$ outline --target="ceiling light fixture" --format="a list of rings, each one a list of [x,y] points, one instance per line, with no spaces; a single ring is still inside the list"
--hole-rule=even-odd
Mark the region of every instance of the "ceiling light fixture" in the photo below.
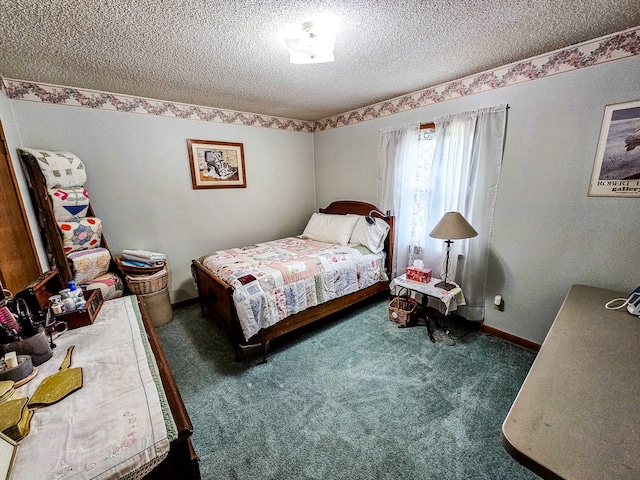
[[[290,54],[290,62],[294,64],[306,64],[331,62],[335,60],[334,55],[334,49],[336,38],[336,34],[335,21],[330,18],[325,16],[314,20],[305,22],[301,25],[293,28],[287,33],[285,40],[287,46]]]

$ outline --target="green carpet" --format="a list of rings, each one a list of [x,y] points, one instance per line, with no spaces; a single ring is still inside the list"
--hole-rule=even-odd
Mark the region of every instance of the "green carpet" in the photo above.
[[[450,324],[451,336],[460,337],[454,346],[428,341],[425,327],[400,328],[388,320],[387,300],[376,300],[272,342],[267,365],[262,363],[259,353],[236,363],[232,345],[211,320],[201,316],[198,304],[177,309],[173,321],[157,330],[194,427],[193,441],[203,479],[530,479],[539,478],[512,459],[500,444],[500,429],[504,419],[536,355],[499,339],[463,329],[464,325]]]

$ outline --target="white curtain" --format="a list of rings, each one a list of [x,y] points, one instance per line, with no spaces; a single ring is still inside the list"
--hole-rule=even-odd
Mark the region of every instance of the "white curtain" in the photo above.
[[[381,130],[378,153],[378,205],[384,213],[388,210],[396,216],[395,225],[394,251],[392,261],[391,279],[404,273],[409,260],[409,247],[414,206],[414,188],[418,143],[419,123],[413,123],[389,128]]]
[[[456,211],[462,214],[478,233],[477,237],[464,240],[455,240],[452,246],[449,271],[451,279],[462,286],[467,304],[461,312],[468,320],[482,320],[484,316],[485,291],[489,249],[497,189],[501,166],[506,120],[506,105],[474,111],[436,119],[436,147],[429,181],[427,209],[423,251],[423,260],[428,267],[433,269],[434,276],[441,277],[444,260],[444,240],[433,239],[427,235],[446,212]]]

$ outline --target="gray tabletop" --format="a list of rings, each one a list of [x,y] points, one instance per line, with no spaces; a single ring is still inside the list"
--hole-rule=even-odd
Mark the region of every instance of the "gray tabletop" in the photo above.
[[[502,427],[502,442],[506,450],[520,462],[544,478],[587,479],[639,479],[640,474],[640,318],[630,315],[625,308],[618,310],[607,310],[604,305],[611,300],[628,294],[575,284],[570,290]]]

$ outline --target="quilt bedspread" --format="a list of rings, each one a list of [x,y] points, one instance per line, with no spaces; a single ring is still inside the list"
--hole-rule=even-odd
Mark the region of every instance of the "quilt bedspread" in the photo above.
[[[264,328],[268,327],[289,316],[305,309],[354,292],[388,279],[384,269],[385,252],[374,254],[364,247],[352,245],[334,245],[296,237],[286,238],[245,247],[219,251],[201,261],[204,266],[234,289],[233,297],[236,310],[247,340]]]

